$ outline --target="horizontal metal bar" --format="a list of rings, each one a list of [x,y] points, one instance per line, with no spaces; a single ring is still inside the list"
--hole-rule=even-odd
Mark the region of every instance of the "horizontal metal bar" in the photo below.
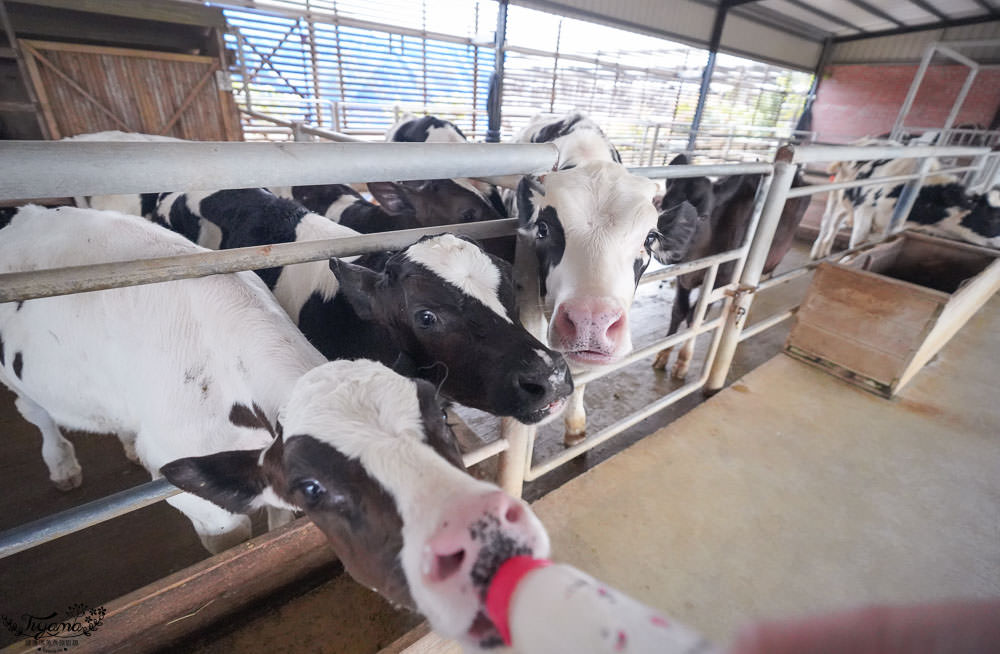
[[[0,151],[0,200],[61,196],[146,193],[176,190],[214,189],[470,177],[534,173],[551,170],[559,154],[554,144],[360,143],[166,142],[6,141]]]
[[[893,234],[888,237],[866,242],[849,249],[834,253],[824,258],[812,261],[802,266],[773,277],[758,284],[754,292],[761,292],[794,280],[807,274],[824,262],[832,262],[848,256],[860,253],[883,243],[897,235]]]
[[[665,179],[688,178],[702,176],[713,176],[747,174],[767,174],[773,171],[773,165],[769,163],[744,163],[740,164],[683,165],[679,165],[636,167],[630,167],[629,172],[636,175],[657,179]]]
[[[614,423],[598,433],[573,446],[569,447],[558,455],[538,465],[532,467],[525,473],[525,481],[532,481],[575,458],[581,454],[594,448],[643,420],[651,415],[691,394],[704,386],[704,377],[695,382],[689,383],[664,396],[658,400]]]
[[[688,262],[673,264],[655,272],[649,273],[640,278],[639,285],[668,279],[709,267],[714,264],[719,264],[738,259],[743,255],[743,249],[739,248]]]
[[[825,184],[820,184],[791,188],[786,196],[792,198],[842,189],[913,180],[919,177],[918,173],[905,175],[891,176],[879,178],[870,178]],[[932,171],[927,176],[955,174],[972,170],[978,170],[980,166],[961,166]]]
[[[897,146],[869,146],[806,145],[794,147],[793,163],[806,163],[830,161],[865,161],[879,159],[899,159],[927,157],[979,156],[990,152],[990,148],[978,147]]]
[[[475,450],[463,454],[463,463],[466,468],[470,467],[502,452],[509,448],[509,443],[506,438],[501,437]]]
[[[168,257],[0,274],[0,303],[88,291],[98,290],[272,267],[407,247],[424,236],[445,233],[459,234],[478,239],[509,235],[515,232],[516,218],[456,225],[432,227],[333,239],[267,245]]]
[[[781,323],[795,315],[798,307],[793,308],[782,313],[773,315],[765,319],[759,321],[743,329],[737,341],[741,342],[754,336]]]
[[[8,530],[0,533],[0,559],[22,551],[153,504],[164,499],[183,492],[165,479],[159,479],[84,504]]]
[[[673,346],[719,327],[723,322],[723,318],[719,317],[696,328],[681,331],[643,347],[620,360],[610,365],[578,374],[574,374],[573,378],[576,385],[585,384],[608,375],[637,361],[656,354],[661,350]],[[710,301],[715,301],[715,298],[710,298]]]
[[[323,129],[303,123],[299,123],[298,127],[302,132],[322,137],[332,141],[341,142],[358,142],[362,143],[371,142],[366,140],[354,137],[341,133]],[[251,109],[241,108],[241,112],[252,117],[268,121],[273,123],[290,129],[296,126],[295,122],[283,119]]]

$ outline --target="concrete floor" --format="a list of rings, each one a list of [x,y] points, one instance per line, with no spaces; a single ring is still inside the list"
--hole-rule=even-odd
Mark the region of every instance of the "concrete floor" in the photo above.
[[[784,617],[874,602],[902,602],[1000,595],[1000,407],[997,403],[996,376],[1000,363],[1000,297],[993,298],[895,401],[881,399],[789,358],[779,355],[680,419],[539,500],[534,508],[551,533],[556,557],[580,567],[724,643],[740,625],[757,618]]]

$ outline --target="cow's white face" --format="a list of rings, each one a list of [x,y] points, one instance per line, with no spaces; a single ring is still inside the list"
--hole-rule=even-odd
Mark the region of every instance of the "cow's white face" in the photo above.
[[[538,258],[541,291],[546,312],[550,317],[548,336],[550,347],[562,352],[570,362],[583,367],[609,364],[628,354],[632,350],[628,314],[639,278],[649,263],[651,247],[656,238],[657,212],[652,200],[657,188],[654,182],[631,174],[620,164],[603,161],[586,163],[574,168],[547,174],[541,186],[524,180],[518,190],[519,231],[532,239]]]
[[[162,469],[166,477],[182,488],[238,513],[265,504],[303,510],[322,530],[352,577],[398,604],[417,609],[427,617],[435,631],[471,646],[488,647],[499,644],[499,635],[483,610],[486,590],[497,568],[510,556],[528,554],[541,558],[549,554],[549,538],[527,504],[464,472],[455,437],[445,422],[433,385],[401,377],[378,363],[361,360],[331,362],[306,373],[296,384],[280,418],[283,432],[267,450],[225,453],[173,462]]]

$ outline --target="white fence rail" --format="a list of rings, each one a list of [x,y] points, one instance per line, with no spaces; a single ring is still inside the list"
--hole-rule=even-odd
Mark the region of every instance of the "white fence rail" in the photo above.
[[[557,155],[551,144],[511,145],[304,143],[148,143],[8,142],[0,152],[0,164],[7,173],[0,179],[0,199],[28,200],[39,197],[150,192],[181,188],[213,188],[523,174],[550,169]],[[932,157],[974,157],[979,167],[996,166],[987,148],[805,146],[780,149],[774,163],[634,168],[636,174],[665,179],[711,175],[762,174],[747,236],[739,248],[645,275],[644,284],[703,269],[707,271],[690,328],[642,348],[614,367],[575,376],[577,383],[587,383],[659,351],[711,332],[712,340],[699,378],[675,390],[549,460],[534,465],[531,455],[536,430],[506,419],[499,438],[464,456],[467,465],[499,454],[503,485],[518,493],[524,481],[537,478],[699,389],[714,391],[723,386],[738,342],[786,320],[792,312],[770,316],[745,331],[743,322],[756,293],[806,274],[816,263],[761,283],[761,272],[786,198],[884,181],[908,181],[913,198],[925,172],[894,178],[790,189],[797,165],[815,161]],[[515,233],[514,219],[309,242],[293,243],[148,260],[0,275],[0,302],[254,269],[408,246],[425,234],[446,231],[482,238]],[[175,492],[160,480],[0,534],[0,558],[157,501]],[[712,290],[720,264],[736,261],[733,281]],[[724,302],[720,316],[706,321],[709,305]],[[524,276],[524,256],[520,252],[515,273]]]

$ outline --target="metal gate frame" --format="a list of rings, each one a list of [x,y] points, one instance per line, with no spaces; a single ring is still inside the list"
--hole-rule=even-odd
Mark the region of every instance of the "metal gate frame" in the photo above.
[[[517,175],[550,170],[558,154],[553,144],[321,143],[158,142],[142,143],[10,141],[0,151],[0,166],[9,173],[0,179],[0,200],[152,192],[167,188],[225,188],[437,178]],[[936,171],[940,174],[978,169],[995,164],[996,155],[985,148],[804,146],[779,149],[774,163],[673,166],[631,169],[633,173],[663,180],[708,175],[763,174],[747,236],[740,248],[645,275],[642,284],[702,269],[708,270],[696,308],[696,319],[688,329],[643,348],[609,369],[574,376],[578,384],[601,377],[670,345],[680,344],[712,331],[713,339],[700,378],[666,395],[547,462],[531,466],[535,428],[504,419],[500,438],[464,456],[466,466],[499,454],[501,486],[519,496],[524,481],[534,479],[697,390],[716,391],[723,387],[739,342],[787,319],[793,312],[774,315],[744,330],[744,320],[756,293],[806,274],[818,261],[761,283],[761,272],[786,198],[886,182],[886,177],[790,189],[798,165],[817,161],[923,158],[925,163],[916,174],[894,177],[891,181],[911,180],[896,215],[908,213],[932,157],[975,157],[976,165]],[[405,247],[427,235],[447,231],[479,239],[516,233],[516,220],[506,220],[410,230],[309,242],[288,243],[109,264],[100,264],[0,275],[0,303],[263,268]],[[0,533],[0,558],[154,503],[181,491],[160,479]],[[519,243],[515,274],[519,280],[537,280],[533,256]],[[735,281],[710,292],[719,264],[736,261]],[[708,306],[722,300],[721,316],[705,323]],[[522,313],[530,320],[539,307],[536,302],[521,302]],[[903,223],[895,221],[887,233]]]

